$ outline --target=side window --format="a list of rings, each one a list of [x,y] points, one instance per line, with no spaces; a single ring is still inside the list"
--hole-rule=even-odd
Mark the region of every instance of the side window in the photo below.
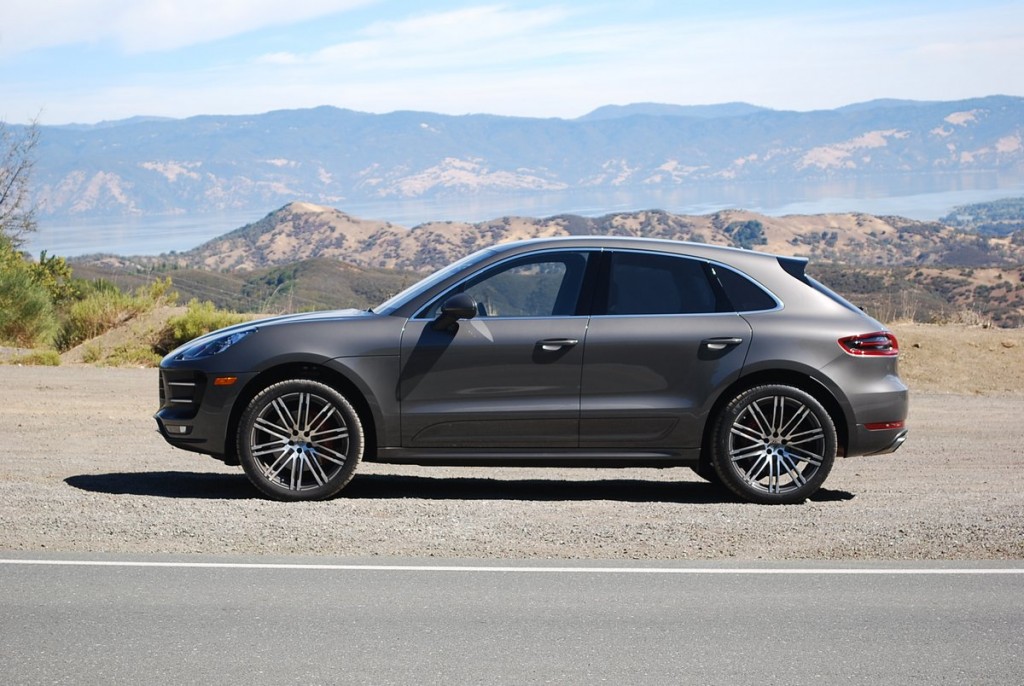
[[[732,270],[719,266],[711,267],[713,273],[721,285],[730,303],[733,310],[740,312],[749,312],[775,309],[778,305],[774,298],[748,278]]]
[[[716,297],[704,270],[703,263],[697,260],[667,255],[622,252],[611,254],[606,311],[607,315],[641,315],[714,313],[717,309]]]
[[[478,317],[523,317],[574,316],[580,295],[587,262],[587,253],[561,252],[530,256],[497,266],[447,292],[428,309],[427,316],[437,316],[443,301],[457,292],[466,292],[477,302]]]

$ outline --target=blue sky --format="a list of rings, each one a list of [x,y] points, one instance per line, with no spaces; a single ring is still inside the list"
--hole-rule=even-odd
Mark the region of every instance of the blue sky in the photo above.
[[[4,0],[0,19],[0,120],[22,123],[37,115],[43,124],[86,123],[144,115],[183,117],[199,114],[241,114],[326,105],[377,113],[401,110],[575,118],[601,105],[640,102],[696,104],[742,101],[778,109],[812,110],[886,97],[945,101],[992,94],[1024,95],[1024,2],[861,0],[857,2],[675,0],[526,2],[457,0],[426,2],[355,0]]]

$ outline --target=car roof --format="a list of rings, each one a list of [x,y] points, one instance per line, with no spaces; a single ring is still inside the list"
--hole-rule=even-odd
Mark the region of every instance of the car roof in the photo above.
[[[431,286],[430,290],[444,290],[463,277],[461,271],[468,268],[481,269],[498,262],[541,251],[574,249],[589,250],[621,250],[654,252],[684,256],[720,264],[741,272],[785,301],[785,295],[794,295],[794,289],[806,288],[808,284],[804,275],[807,259],[790,257],[719,245],[663,239],[626,236],[553,236],[527,239],[492,245],[464,258],[449,267],[462,263],[459,271],[448,273]],[[412,306],[413,300],[405,301],[402,293],[395,297],[401,302],[388,301],[373,310],[387,314],[401,312],[405,317],[422,304]]]
[[[547,248],[574,248],[657,251],[697,257],[738,267],[778,267],[781,262],[792,263],[788,272],[802,274],[808,260],[804,257],[792,257],[734,247],[702,243],[655,238],[624,236],[557,236],[553,237],[533,238],[494,245],[491,249],[494,253],[507,255]]]

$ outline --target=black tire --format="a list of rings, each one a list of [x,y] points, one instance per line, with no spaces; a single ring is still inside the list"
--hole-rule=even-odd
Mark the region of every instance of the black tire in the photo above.
[[[734,397],[719,413],[712,433],[711,462],[722,483],[743,500],[765,504],[792,504],[802,502],[819,489],[829,474],[837,454],[837,438],[834,422],[820,402],[807,392],[787,385],[770,385],[751,388]]]
[[[258,490],[273,499],[291,501],[322,500],[336,495],[353,477],[364,451],[364,432],[359,416],[347,399],[333,388],[317,381],[297,379],[273,384],[256,395],[246,408],[240,420],[237,438],[239,458],[245,473]]]

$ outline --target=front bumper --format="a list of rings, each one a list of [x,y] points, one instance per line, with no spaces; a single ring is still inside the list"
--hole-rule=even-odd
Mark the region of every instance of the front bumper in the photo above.
[[[254,374],[223,375],[210,376],[200,371],[161,368],[160,373],[160,408],[154,415],[158,430],[167,442],[178,448],[211,455],[223,460],[230,458],[228,436],[231,429],[233,409],[240,394]],[[235,378],[231,384],[218,383],[217,379]]]

